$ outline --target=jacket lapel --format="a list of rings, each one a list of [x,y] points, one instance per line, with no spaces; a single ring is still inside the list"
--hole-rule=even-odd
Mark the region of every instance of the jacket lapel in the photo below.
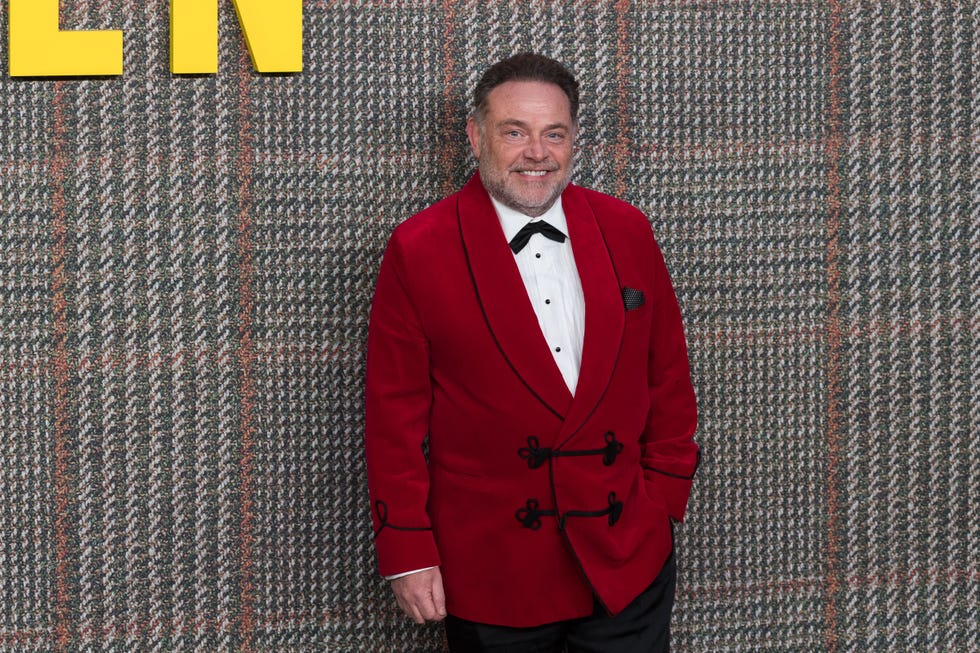
[[[563,203],[575,260],[581,281],[585,302],[585,329],[582,361],[577,388],[558,440],[562,443],[574,435],[587,420],[603,397],[608,387],[619,357],[625,322],[625,311],[619,281],[604,238],[593,210],[582,192],[576,187],[570,185],[563,195]]]
[[[528,389],[557,417],[564,419],[571,397],[541,331],[512,253],[506,241],[496,213],[479,177],[476,173],[458,195],[457,216],[468,265],[487,324],[503,356]],[[573,249],[578,260],[578,249]]]

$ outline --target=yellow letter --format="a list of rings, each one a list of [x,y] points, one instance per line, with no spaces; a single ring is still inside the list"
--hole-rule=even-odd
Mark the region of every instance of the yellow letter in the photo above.
[[[298,72],[302,70],[302,0],[233,0],[254,67],[258,72]],[[175,74],[216,73],[218,65],[218,0],[171,0],[171,72]]]
[[[175,74],[193,74],[216,73],[218,69],[218,15],[217,0],[171,0],[170,6],[171,34],[171,72]]]
[[[123,70],[123,39],[121,31],[59,31],[59,0],[9,0],[9,73],[12,77],[31,76],[80,76],[121,75]]]

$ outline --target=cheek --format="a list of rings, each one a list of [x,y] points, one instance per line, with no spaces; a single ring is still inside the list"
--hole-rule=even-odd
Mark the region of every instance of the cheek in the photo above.
[[[505,146],[499,146],[488,152],[488,160],[495,166],[501,169],[507,169],[513,164],[520,160],[520,154],[512,149]]]
[[[566,146],[557,146],[552,149],[552,157],[566,166],[572,157],[572,149]]]

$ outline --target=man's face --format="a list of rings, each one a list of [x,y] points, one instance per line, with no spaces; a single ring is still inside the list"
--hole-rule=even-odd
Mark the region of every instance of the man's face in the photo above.
[[[474,154],[478,160],[481,179],[491,196],[509,207],[532,217],[540,216],[552,206],[569,182],[572,168],[572,150],[576,129],[571,116],[569,99],[558,85],[534,81],[512,81],[497,86],[488,94],[486,111],[480,124],[472,117],[467,124],[467,134]]]

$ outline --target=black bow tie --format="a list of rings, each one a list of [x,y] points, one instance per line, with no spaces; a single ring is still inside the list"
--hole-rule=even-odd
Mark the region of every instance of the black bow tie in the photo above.
[[[541,220],[525,224],[509,242],[510,247],[515,254],[519,253],[528,243],[532,235],[538,233],[552,240],[563,243],[566,237],[562,232],[547,222]]]

